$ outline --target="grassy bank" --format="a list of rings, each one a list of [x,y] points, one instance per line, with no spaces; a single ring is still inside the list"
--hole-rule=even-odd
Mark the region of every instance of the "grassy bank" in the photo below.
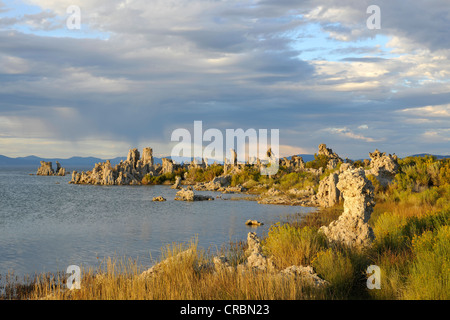
[[[304,217],[292,216],[272,226],[262,240],[263,253],[271,257],[279,270],[294,265],[310,265],[319,276],[331,283],[327,288],[315,289],[299,278],[288,279],[265,272],[239,272],[235,267],[246,260],[246,242],[234,243],[224,246],[219,254],[227,256],[233,268],[216,271],[211,267],[214,254],[200,250],[195,241],[189,244],[174,244],[163,249],[163,259],[171,258],[188,249],[189,254],[164,265],[161,271],[150,277],[140,277],[144,268],[134,260],[108,259],[97,270],[89,269],[82,272],[81,289],[70,291],[65,289],[64,279],[60,282],[45,276],[39,276],[10,297],[22,299],[183,299],[191,300],[242,299],[390,299],[450,299],[450,160],[437,160],[432,157],[399,159],[399,173],[388,187],[383,187],[374,182],[376,189],[376,206],[369,222],[375,233],[375,239],[371,247],[363,251],[329,244],[318,230],[322,225],[327,225],[342,213],[342,204],[333,208],[319,210]],[[270,182],[292,186],[311,182],[308,176],[290,174],[273,178]],[[379,266],[381,271],[381,289],[367,289],[367,267],[371,265]],[[258,176],[252,176],[252,180],[260,182]],[[241,176],[233,180],[241,182]]]

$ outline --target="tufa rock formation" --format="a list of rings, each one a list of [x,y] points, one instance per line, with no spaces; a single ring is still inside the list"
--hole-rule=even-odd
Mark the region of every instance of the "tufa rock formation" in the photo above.
[[[327,208],[335,205],[339,203],[342,199],[342,195],[340,191],[337,186],[339,179],[339,173],[333,173],[328,176],[324,178],[320,181],[318,190],[317,194],[312,197],[312,201],[316,203],[318,206]]]
[[[41,165],[38,169],[36,175],[41,176],[65,176],[66,174],[66,169],[62,167],[58,161],[56,161],[57,168],[56,173],[53,169],[52,166],[52,162],[39,161]]]
[[[371,182],[365,176],[364,169],[355,169],[347,170],[339,175],[339,180],[337,187],[342,193],[344,201],[344,212],[338,219],[330,223],[330,225],[321,227],[319,231],[323,232],[331,243],[340,243],[351,247],[362,248],[369,246],[374,238],[373,230],[368,224],[374,205],[374,188]]]
[[[122,161],[117,165],[113,167],[108,159],[105,163],[97,163],[92,171],[78,173],[75,170],[72,174],[72,179],[69,183],[76,184],[110,185],[139,185],[144,176],[148,174],[156,174],[158,170],[153,165],[152,148],[145,148],[143,151],[143,158],[140,160],[140,152],[136,149],[129,150],[126,161]]]
[[[290,160],[285,157],[285,158],[280,159],[280,166],[282,166],[286,168],[289,172],[296,172],[301,171],[305,169],[305,162],[304,162],[302,157],[300,156],[294,156],[296,155],[292,156]]]
[[[278,277],[282,277],[288,280],[295,278],[300,279],[315,288],[323,288],[329,285],[329,283],[321,278],[316,274],[311,266],[298,266],[294,265],[282,270],[277,269],[271,258],[264,255],[261,246],[260,241],[255,232],[249,232],[247,238],[248,248],[246,252],[247,257],[246,261],[236,267],[237,271],[245,274],[247,272],[264,272],[267,276]],[[230,264],[227,258],[223,256],[218,257],[214,257],[213,261],[216,272],[226,271],[231,272],[235,269]]]
[[[214,198],[210,196],[199,195],[195,195],[191,187],[189,187],[185,189],[182,189],[176,193],[175,200],[182,201],[197,201],[214,200]]]
[[[182,180],[180,176],[176,176],[174,185],[170,188],[175,189],[181,189],[181,180]]]
[[[36,175],[43,176],[52,176],[54,175],[54,171],[52,167],[52,162],[50,162],[40,161],[41,166],[38,169]]]
[[[327,148],[326,144],[320,144],[319,146],[319,150],[318,154],[321,155],[327,156],[329,159],[327,168],[329,169],[333,169],[340,163],[344,162],[337,154],[333,152],[331,148]]]
[[[386,155],[386,153],[382,153],[377,149],[372,153],[368,153],[371,159],[370,163],[371,169],[366,171],[366,175],[370,174],[374,175],[377,180],[379,181],[382,186],[386,186],[393,180],[395,176],[398,172],[398,159],[396,155]]]
[[[264,223],[261,222],[256,220],[247,220],[245,224],[245,225],[250,226],[260,226],[264,224]]]
[[[326,208],[331,207],[339,203],[343,200],[342,194],[338,187],[339,178],[339,174],[354,167],[348,163],[342,163],[338,171],[332,173],[328,176],[324,177],[319,183],[318,193],[311,197],[311,201],[314,205]]]

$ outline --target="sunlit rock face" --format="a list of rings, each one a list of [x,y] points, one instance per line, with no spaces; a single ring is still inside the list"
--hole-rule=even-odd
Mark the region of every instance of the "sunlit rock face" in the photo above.
[[[373,211],[374,201],[374,188],[371,182],[365,176],[364,169],[351,169],[343,172],[339,175],[339,180],[337,187],[343,195],[344,203],[344,211],[338,219],[330,223],[330,225],[321,227],[320,231],[324,233],[330,242],[339,243],[352,247],[363,248],[369,246],[374,238],[374,234],[368,222]]]

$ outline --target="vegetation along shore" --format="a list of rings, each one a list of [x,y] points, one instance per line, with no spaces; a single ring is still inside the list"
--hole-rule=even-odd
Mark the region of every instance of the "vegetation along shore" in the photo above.
[[[198,247],[195,239],[189,244],[172,244],[162,249],[162,258],[149,269],[133,260],[109,258],[97,269],[83,269],[80,289],[68,291],[65,276],[38,275],[25,284],[18,285],[13,283],[4,285],[4,299],[82,299],[156,299],[160,300],[281,299],[450,299],[450,159],[438,159],[432,156],[400,158],[377,151],[370,153],[370,160],[358,161],[344,160],[324,145],[320,145],[314,160],[304,163],[300,156],[280,159],[280,169],[276,175],[266,176],[260,174],[261,161],[254,164],[238,164],[235,160],[224,164],[192,163],[181,165],[174,164],[170,159],[163,159],[162,165],[153,165],[151,148],[144,149],[142,158],[136,149],[130,151],[127,160],[113,167],[107,162],[97,164],[92,171],[79,173],[73,171],[71,184],[130,185],[170,184],[180,192],[180,199],[185,201],[212,200],[195,197],[195,190],[208,190],[226,193],[247,193],[255,196],[260,203],[296,205],[318,207],[317,211],[304,216],[291,216],[271,226],[261,239],[251,231],[245,241],[227,244],[213,254]],[[377,266],[381,272],[377,289],[369,285],[368,266]]]

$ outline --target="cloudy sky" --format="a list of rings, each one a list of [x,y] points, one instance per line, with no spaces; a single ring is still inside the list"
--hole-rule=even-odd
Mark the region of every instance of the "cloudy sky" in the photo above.
[[[171,134],[177,127],[192,130],[195,119],[203,121],[203,129],[280,129],[280,156],[317,152],[319,143],[325,143],[342,157],[361,158],[376,149],[401,156],[418,153],[450,154],[450,8],[448,0],[410,1],[382,0],[117,0],[0,0],[0,154],[12,157],[32,155],[46,157],[97,156],[103,158],[124,156],[131,147],[152,147],[155,155],[169,155],[172,147]],[[380,7],[381,29],[368,29],[367,22],[372,13],[366,10],[371,4]],[[80,7],[81,29],[69,28],[75,21],[69,6]]]

